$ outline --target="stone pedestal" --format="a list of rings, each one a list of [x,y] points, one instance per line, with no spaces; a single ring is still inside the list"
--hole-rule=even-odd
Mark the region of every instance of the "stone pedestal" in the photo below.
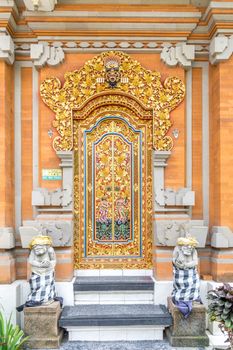
[[[60,304],[56,301],[46,306],[33,307],[29,308],[27,306],[24,310],[24,333],[30,337],[27,344],[29,348],[39,349],[41,348],[52,349],[59,348],[63,333],[63,331],[58,326],[58,322],[61,312]]]
[[[172,316],[173,320],[173,325],[166,329],[166,334],[168,338],[170,345],[176,347],[203,347],[209,345],[209,340],[206,334],[206,312],[205,308],[202,304],[198,304],[194,303],[192,311],[189,317],[186,320],[177,307],[173,303],[170,296],[168,299],[168,309]]]

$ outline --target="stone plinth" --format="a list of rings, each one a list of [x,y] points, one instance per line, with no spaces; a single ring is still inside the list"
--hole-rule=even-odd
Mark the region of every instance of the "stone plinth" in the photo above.
[[[46,306],[33,307],[29,308],[29,307],[24,308],[24,333],[30,337],[27,344],[29,348],[33,348],[37,349],[42,348],[50,349],[59,348],[63,333],[63,332],[58,326],[58,322],[61,312],[60,304],[56,301]]]
[[[172,316],[173,320],[173,325],[166,329],[166,334],[171,345],[177,347],[190,347],[209,346],[209,340],[206,334],[206,311],[203,305],[198,303],[194,303],[192,311],[189,317],[186,320],[177,307],[173,303],[170,296],[168,299],[168,308]]]

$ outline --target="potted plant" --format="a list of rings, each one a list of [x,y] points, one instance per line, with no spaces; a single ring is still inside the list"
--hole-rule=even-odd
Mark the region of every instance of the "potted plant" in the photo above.
[[[11,316],[7,321],[2,311],[0,309],[0,350],[19,350],[21,349],[23,344],[27,341],[28,337],[24,337],[24,332],[20,329],[18,325],[14,326],[11,322]]]
[[[211,302],[208,307],[208,313],[210,321],[215,321],[219,322],[219,326],[223,334],[227,334],[230,345],[229,349],[233,350],[233,287],[230,286],[230,284],[225,283],[213,290],[211,290],[207,293],[207,297]]]

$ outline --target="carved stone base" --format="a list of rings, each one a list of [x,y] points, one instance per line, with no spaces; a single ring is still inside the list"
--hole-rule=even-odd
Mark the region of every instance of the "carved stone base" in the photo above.
[[[189,317],[186,320],[177,307],[173,303],[170,296],[168,299],[168,308],[173,318],[173,325],[166,329],[166,334],[168,338],[170,345],[176,347],[203,347],[209,345],[209,339],[206,333],[206,312],[205,307],[201,304],[196,304],[194,303],[192,311]]]
[[[31,349],[59,349],[63,335],[63,330],[60,330],[58,336],[51,337],[46,339],[36,338],[32,338],[30,337],[27,343],[27,347]]]
[[[192,348],[208,346],[209,344],[209,340],[208,336],[185,336],[187,337],[181,336],[175,336],[173,335],[169,327],[167,330],[166,328],[166,335],[171,346],[174,347],[183,347]]]
[[[24,310],[24,333],[30,337],[26,345],[30,348],[38,349],[43,348],[50,349],[59,348],[61,340],[63,335],[63,331],[58,326],[58,322],[61,312],[61,310],[59,302],[54,302],[49,305],[36,307],[26,307]]]

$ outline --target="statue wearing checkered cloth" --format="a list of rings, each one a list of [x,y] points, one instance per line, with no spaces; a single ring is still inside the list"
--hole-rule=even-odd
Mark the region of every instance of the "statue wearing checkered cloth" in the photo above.
[[[31,253],[30,251],[29,261],[31,268],[32,273],[29,282],[31,291],[27,299],[26,304],[28,306],[39,305],[47,303],[53,302],[56,295],[55,289],[54,270],[56,263],[55,253],[52,244],[52,239],[48,236],[36,236],[30,244]]]
[[[197,252],[195,248],[198,244],[197,240],[192,237],[188,236],[178,238],[177,245],[174,250],[173,255],[173,272],[174,276],[172,297],[173,301],[177,306],[184,316],[187,318],[191,312],[192,306],[193,301],[201,302],[200,295],[200,285],[199,278],[197,270],[198,260]]]

